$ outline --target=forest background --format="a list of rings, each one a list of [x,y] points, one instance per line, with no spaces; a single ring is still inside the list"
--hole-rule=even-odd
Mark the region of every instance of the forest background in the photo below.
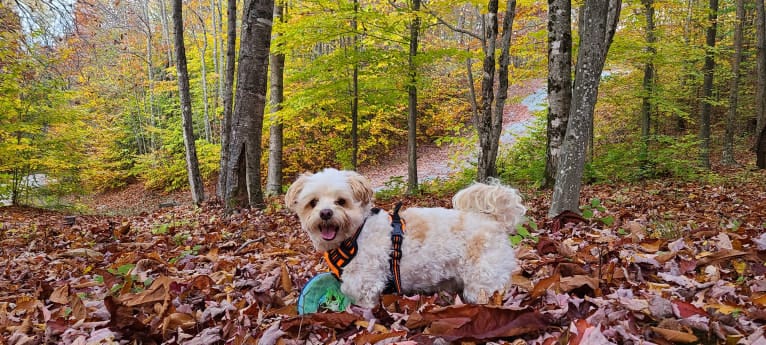
[[[0,120],[0,195],[13,203],[60,204],[63,196],[114,190],[139,180],[148,188],[170,191],[188,186],[170,5],[167,1],[124,1],[18,2],[0,7],[2,18]],[[462,32],[481,29],[483,2],[428,1],[417,11],[411,3],[299,1],[284,4],[282,17],[274,21],[271,53],[284,59],[284,99],[264,112],[261,161],[269,161],[269,131],[282,131],[281,174],[290,178],[277,184],[283,188],[298,173],[329,166],[351,168],[375,163],[387,152],[407,141],[408,88],[417,87],[417,142],[464,142],[469,147],[476,111],[470,102],[481,78],[469,82],[468,72],[481,76],[482,42]],[[648,178],[715,179],[709,164],[701,160],[700,114],[709,105],[714,163],[736,164],[731,153],[751,150],[764,121],[762,88],[763,40],[758,37],[760,2],[721,2],[714,18],[707,3],[689,1],[625,1],[606,64],[591,132],[585,174],[586,182],[634,181]],[[183,2],[183,24],[188,68],[193,133],[202,178],[212,187],[219,173],[225,98],[227,4],[215,0]],[[511,40],[509,72],[511,85],[547,77],[547,8],[543,2],[520,1],[516,6]],[[496,174],[504,181],[527,187],[545,184],[546,112],[542,112],[523,140],[499,153]],[[410,78],[410,21],[422,20],[420,44],[413,62],[418,78]],[[712,82],[705,85],[705,57],[713,57]],[[574,6],[573,56],[577,56],[578,8]],[[476,178],[476,168],[466,168],[459,178],[466,182]],[[42,176],[48,180],[44,188],[35,188],[29,177]],[[706,39],[712,22],[717,24],[712,46]],[[743,153],[741,164],[752,164],[753,154]],[[265,162],[261,167],[264,183],[267,175]],[[351,118],[355,106],[359,118]],[[513,102],[522,96],[510,94]],[[737,39],[738,23],[743,31]]]

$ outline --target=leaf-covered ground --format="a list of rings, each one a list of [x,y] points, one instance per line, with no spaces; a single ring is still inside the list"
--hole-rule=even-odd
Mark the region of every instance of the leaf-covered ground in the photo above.
[[[514,275],[514,287],[487,306],[465,305],[454,294],[383,296],[380,308],[342,313],[321,313],[298,317],[295,305],[301,287],[314,275],[326,270],[319,254],[314,252],[295,217],[282,210],[277,199],[264,211],[242,211],[227,218],[215,203],[198,208],[184,205],[129,217],[75,216],[29,208],[0,208],[0,344],[96,344],[100,343],[267,344],[391,344],[495,343],[514,344],[766,344],[766,234],[766,193],[763,173],[756,173],[740,183],[713,185],[653,182],[627,186],[589,186],[584,192],[585,220],[573,214],[545,221],[548,193],[527,192],[530,221],[527,230],[514,237],[522,270]],[[405,200],[405,205],[449,206],[448,198],[423,197]],[[378,203],[388,208],[395,200]]]

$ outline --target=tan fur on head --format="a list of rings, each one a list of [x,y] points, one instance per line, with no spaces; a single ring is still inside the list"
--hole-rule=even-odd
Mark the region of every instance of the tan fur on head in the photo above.
[[[337,247],[344,240],[353,235],[364,222],[365,217],[369,214],[372,201],[373,192],[367,179],[357,173],[349,171],[344,171],[328,168],[314,174],[304,174],[290,186],[285,197],[285,203],[290,210],[297,213],[303,229],[309,236],[315,248],[320,251],[326,251]]]
[[[288,209],[296,213],[294,207],[297,201],[298,194],[302,191],[303,187],[308,179],[312,174],[307,172],[301,175],[296,181],[291,184],[287,191],[285,195],[285,203]]]
[[[352,191],[356,199],[362,201],[368,205],[372,203],[374,194],[371,184],[367,178],[353,171],[344,171],[348,178],[348,181]]]

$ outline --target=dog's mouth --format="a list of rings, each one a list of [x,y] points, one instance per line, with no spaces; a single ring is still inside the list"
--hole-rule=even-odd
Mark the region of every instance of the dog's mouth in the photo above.
[[[320,224],[319,227],[320,232],[321,236],[324,240],[329,241],[333,240],[336,236],[339,230],[339,226],[332,224]]]

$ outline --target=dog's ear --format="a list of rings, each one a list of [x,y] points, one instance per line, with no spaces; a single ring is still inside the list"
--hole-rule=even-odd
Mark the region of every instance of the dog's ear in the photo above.
[[[360,201],[365,205],[371,204],[374,194],[371,184],[367,178],[353,171],[345,171],[348,179],[348,183],[354,196],[354,198]]]
[[[304,173],[294,182],[290,186],[287,191],[285,195],[285,203],[288,209],[295,212],[294,206],[297,202],[297,198],[300,193],[305,185],[308,179],[312,174],[310,173]]]

